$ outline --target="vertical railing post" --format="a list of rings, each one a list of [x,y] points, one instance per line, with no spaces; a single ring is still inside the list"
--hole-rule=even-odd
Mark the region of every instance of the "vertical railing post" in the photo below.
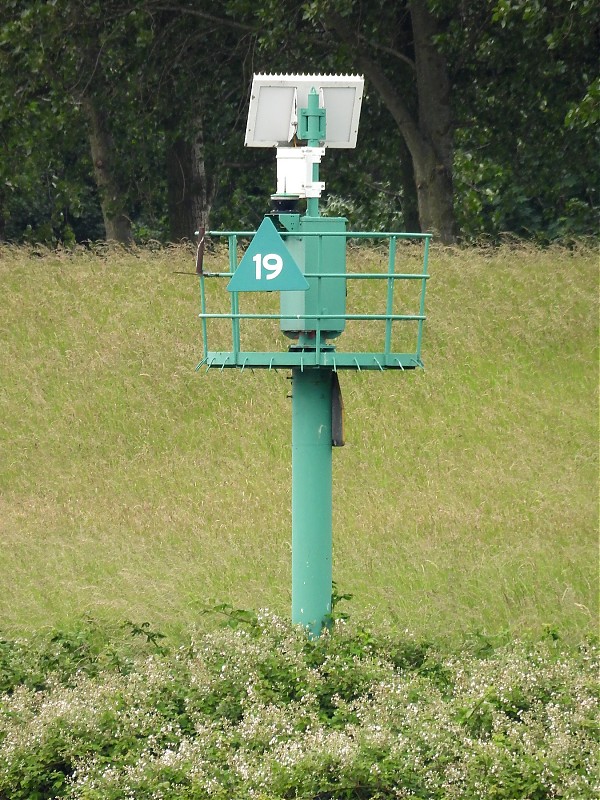
[[[239,312],[239,300],[238,293],[234,291],[231,295],[232,325],[232,347],[234,363],[237,363],[240,347],[240,322],[237,316]],[[232,234],[229,238],[229,271],[233,274],[237,267],[237,236]]]
[[[392,277],[388,278],[386,310],[387,320],[386,318],[385,339],[384,350],[386,358],[391,353],[392,327],[393,301],[395,280]],[[396,245],[396,237],[391,236],[389,244],[388,275],[393,275],[395,271]]]
[[[423,334],[423,330],[425,310],[425,296],[428,272],[428,261],[430,237],[426,235],[424,242],[423,265],[422,271],[423,277],[421,281],[421,287],[419,303],[419,314],[421,318],[418,322],[418,328],[416,354],[417,359],[420,361],[421,357],[421,349]]]
[[[201,272],[199,276],[200,292],[201,322],[202,335],[203,341],[203,361],[207,359],[208,353],[208,334],[206,312],[206,299],[204,278],[204,274]]]

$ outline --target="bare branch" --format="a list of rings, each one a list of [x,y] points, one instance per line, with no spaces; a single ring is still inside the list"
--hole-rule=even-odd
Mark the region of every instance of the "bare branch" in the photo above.
[[[328,23],[337,33],[342,40],[355,48],[355,62],[368,78],[377,91],[393,117],[405,140],[413,159],[423,150],[424,142],[416,120],[398,89],[389,79],[379,64],[365,52],[365,48],[361,47],[357,39],[355,32],[341,15],[333,13],[327,17]]]
[[[219,17],[185,5],[169,5],[161,4],[159,5],[153,5],[152,9],[158,11],[164,11],[177,12],[205,19],[223,26],[228,27],[247,32],[255,33],[259,30],[257,26],[253,26],[235,21],[226,17]]]
[[[377,49],[390,54],[407,64],[414,70],[416,69],[415,63],[412,59],[395,49],[368,39],[363,34],[358,34],[358,39],[362,41],[373,49]]]

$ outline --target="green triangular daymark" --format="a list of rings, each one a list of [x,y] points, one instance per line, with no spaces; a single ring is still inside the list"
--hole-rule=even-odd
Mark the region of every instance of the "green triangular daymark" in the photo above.
[[[299,291],[308,289],[309,285],[270,218],[265,217],[226,288],[231,292],[270,291]]]

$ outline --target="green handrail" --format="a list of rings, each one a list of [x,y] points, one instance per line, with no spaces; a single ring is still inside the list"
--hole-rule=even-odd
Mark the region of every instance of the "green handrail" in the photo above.
[[[354,313],[310,314],[241,312],[239,308],[239,292],[229,292],[231,312],[208,312],[205,279],[212,278],[231,278],[236,272],[239,239],[254,237],[255,231],[209,231],[208,236],[228,238],[229,271],[205,271],[200,276],[201,309],[199,316],[202,322],[203,354],[202,363],[223,368],[254,366],[261,367],[273,364],[295,366],[298,362],[297,352],[286,357],[285,352],[241,352],[240,322],[244,320],[307,320],[315,322],[314,364],[321,363],[323,323],[332,320],[385,322],[383,350],[373,353],[352,353],[327,346],[324,351],[335,349],[338,360],[348,369],[354,362],[357,368],[412,368],[422,366],[421,351],[425,319],[425,292],[429,277],[428,269],[429,247],[432,234],[421,233],[346,231],[293,231],[281,230],[281,236],[294,238],[317,237],[343,237],[347,240],[389,240],[387,270],[380,272],[306,272],[303,277],[316,281],[316,292],[320,293],[322,279],[363,280],[383,280],[387,282],[386,305],[385,313]],[[423,242],[422,268],[416,272],[395,272],[398,239]],[[394,288],[398,280],[421,282],[416,313],[394,314]],[[392,353],[393,325],[399,322],[417,322],[415,348],[413,353]],[[231,320],[231,351],[210,351],[208,344],[208,320]],[[318,260],[322,257],[319,246]]]

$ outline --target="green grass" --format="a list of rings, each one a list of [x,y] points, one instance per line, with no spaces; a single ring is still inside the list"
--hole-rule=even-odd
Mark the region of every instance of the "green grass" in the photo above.
[[[67,623],[87,611],[98,618],[147,620],[159,629],[175,633],[198,621],[201,609],[218,601],[287,614],[290,601],[291,411],[285,372],[193,372],[201,354],[196,280],[173,272],[193,269],[193,254],[183,249],[103,254],[40,253],[6,248],[0,251],[1,322],[0,445],[0,628],[16,633]],[[598,608],[597,252],[590,250],[506,248],[484,250],[432,249],[422,373],[342,374],[348,445],[334,452],[334,577],[341,590],[353,593],[352,616],[386,619],[421,636],[460,636],[470,631],[536,635],[548,625],[574,641],[596,627]],[[226,269],[225,257],[213,256],[213,266]],[[352,256],[365,262],[376,256],[359,252]]]

